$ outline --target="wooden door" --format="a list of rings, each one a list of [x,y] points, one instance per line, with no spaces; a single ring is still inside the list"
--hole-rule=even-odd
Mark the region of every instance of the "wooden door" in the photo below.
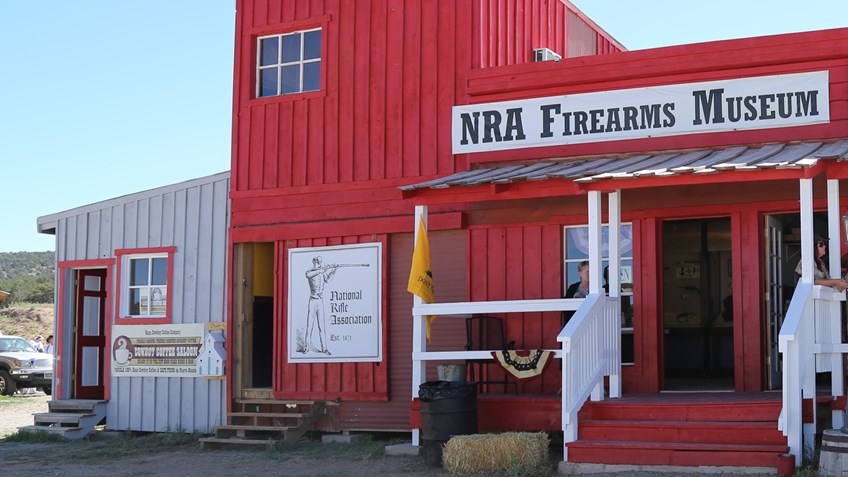
[[[78,271],[76,305],[75,348],[75,399],[104,399],[104,368],[105,362],[104,351],[106,347],[105,326],[105,309],[107,301],[106,286],[106,269],[92,269]]]

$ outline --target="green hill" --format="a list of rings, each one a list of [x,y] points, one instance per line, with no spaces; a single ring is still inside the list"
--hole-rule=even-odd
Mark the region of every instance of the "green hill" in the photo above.
[[[11,292],[8,303],[53,303],[54,273],[55,268],[54,252],[47,252],[6,252],[0,253],[0,290]]]

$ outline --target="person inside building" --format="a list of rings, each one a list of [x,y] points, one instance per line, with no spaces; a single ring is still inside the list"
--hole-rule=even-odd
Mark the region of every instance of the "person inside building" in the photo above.
[[[577,273],[580,280],[570,285],[565,294],[564,298],[586,298],[589,294],[589,262],[585,260],[578,264]]]
[[[572,284],[567,288],[564,298],[586,298],[589,294],[589,263],[587,259],[578,264],[577,271],[579,281]],[[564,326],[570,319],[573,315],[575,311],[563,311],[561,314],[561,325]]]
[[[827,241],[820,236],[816,236],[814,243],[814,251],[813,255],[814,259],[814,285],[829,286],[841,292],[848,289],[848,282],[843,278],[830,278],[830,274],[826,265],[822,258],[827,252]],[[795,270],[799,277],[802,273],[802,266],[800,260]]]

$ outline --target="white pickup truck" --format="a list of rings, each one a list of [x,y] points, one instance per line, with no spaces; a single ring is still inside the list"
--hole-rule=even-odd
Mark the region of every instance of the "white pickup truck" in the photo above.
[[[0,395],[13,395],[18,388],[41,388],[48,395],[52,395],[52,385],[54,358],[51,354],[39,352],[25,339],[20,337],[1,335],[0,340]]]

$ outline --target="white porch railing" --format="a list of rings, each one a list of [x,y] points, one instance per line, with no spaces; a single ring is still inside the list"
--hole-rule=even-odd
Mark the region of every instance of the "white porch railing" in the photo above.
[[[838,344],[842,334],[837,330],[835,337],[832,331],[840,327],[841,313],[840,302],[845,300],[845,294],[837,292],[831,288],[798,282],[779,334],[779,350],[782,356],[782,392],[783,406],[778,422],[779,428],[787,438],[790,451],[796,457],[796,465],[801,465],[803,455],[811,456],[814,449],[815,423],[804,425],[802,418],[802,400],[816,398],[816,371],[832,372],[832,395],[837,396],[843,395],[841,353],[848,352],[848,345]],[[842,419],[841,412],[834,414],[834,425],[841,423]]]
[[[554,299],[443,303],[426,304],[422,303],[413,305],[413,350],[412,354],[413,370],[411,396],[416,399],[418,391],[425,378],[427,361],[438,361],[476,359],[494,359],[490,352],[498,350],[468,351],[464,350],[450,351],[426,351],[426,339],[424,339],[424,316],[434,316],[465,319],[471,315],[479,314],[578,311],[571,321],[581,315],[582,304],[591,299]],[[419,445],[420,430],[412,429],[412,445]],[[561,358],[563,350],[551,349],[555,358]]]
[[[564,461],[568,461],[567,443],[576,441],[578,426],[577,417],[580,409],[590,396],[593,400],[603,400],[604,376],[610,376],[610,397],[621,397],[620,301],[619,297],[607,297],[604,293],[589,294],[585,301],[561,332],[557,338],[562,344],[562,425],[564,441]]]

